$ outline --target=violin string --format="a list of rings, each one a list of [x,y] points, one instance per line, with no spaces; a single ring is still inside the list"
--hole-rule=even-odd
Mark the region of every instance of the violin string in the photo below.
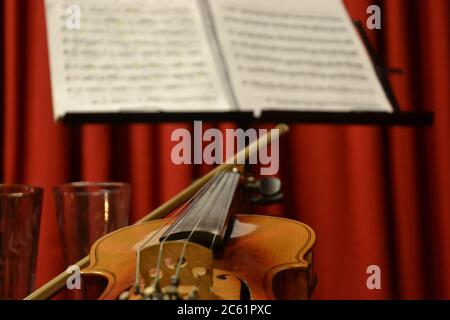
[[[208,210],[205,210],[205,211],[200,217],[194,227],[189,234],[187,238],[184,242],[182,249],[177,266],[176,271],[174,278],[174,283],[177,283],[179,279],[180,269],[181,271],[181,266],[183,262],[187,245],[194,234],[196,230],[205,216],[207,216]],[[217,185],[216,190],[212,191],[214,192],[207,201],[207,203],[210,203],[215,196],[219,194],[222,189],[218,187]],[[219,184],[223,184],[227,182],[226,178],[226,174],[222,173],[220,176],[220,180]],[[222,181],[225,180],[225,182]]]
[[[199,198],[204,192],[210,183],[209,180],[203,187],[194,194],[194,196],[189,199],[186,204],[180,207],[172,217],[162,226],[156,231],[152,237],[144,242],[140,247],[138,251],[138,254],[136,266],[136,289],[140,288],[140,274],[139,270],[140,260],[140,254],[142,249],[158,234],[168,225],[175,219],[182,215],[183,215],[181,221],[188,215],[189,211],[192,207],[197,202]],[[162,253],[162,244],[160,244],[159,252],[158,257],[157,266],[159,266]],[[159,273],[159,268],[157,268],[157,276]],[[167,239],[167,236],[163,241]]]
[[[178,281],[180,271],[181,267],[184,257],[187,245],[192,237],[195,231],[203,219],[207,214],[208,211],[203,209],[208,206],[211,201],[215,196],[219,190],[222,190],[219,187],[225,175],[223,172],[222,172],[217,175],[217,184],[218,184],[209,197],[205,202],[200,210],[204,210],[204,212],[204,213],[200,215],[200,217],[184,242],[180,256],[177,265],[176,272],[174,278],[175,281]]]
[[[140,245],[137,251],[136,263],[135,278],[135,287],[138,291],[140,287],[140,274],[139,270],[140,262],[140,258],[141,252],[146,245],[158,234],[166,227],[172,222],[180,216],[184,214],[183,220],[189,211],[192,207],[198,200],[198,199],[204,192],[210,183],[212,179],[209,181],[194,194],[194,196],[189,199],[186,203],[176,210],[172,217],[167,220],[162,226],[158,228],[154,234],[148,239]],[[163,241],[167,239],[166,237]],[[156,270],[159,272],[159,269]]]
[[[175,213],[164,225],[159,228],[151,238],[147,240],[140,246],[140,250],[142,250],[144,246],[148,244],[160,231],[176,218],[179,216],[183,215],[183,216],[174,226],[174,230],[190,212],[190,209],[198,202],[200,197],[204,192],[210,183],[209,182],[203,186],[200,190],[196,192],[193,197],[192,197],[182,206],[178,209]],[[167,239],[173,232],[166,236],[163,240]]]
[[[193,212],[192,209],[200,200],[205,193],[208,188],[215,183],[218,178],[222,173],[221,171],[214,177],[205,184],[193,198],[196,197],[190,204],[189,209],[188,207],[181,219],[177,221],[173,228],[170,232],[160,243],[158,256],[156,270],[156,276],[154,286],[157,286],[159,282],[159,276],[164,244],[170,237],[174,233],[176,229],[183,221],[187,217],[190,212]]]
[[[173,216],[169,219],[159,228],[156,231],[152,236],[139,246],[138,250],[137,251],[136,261],[135,278],[135,287],[137,291],[139,291],[140,285],[140,272],[139,270],[140,266],[141,252],[146,245],[158,234],[159,234],[162,229],[163,229],[182,213],[182,209],[186,206],[184,205],[178,209]]]
[[[193,212],[192,209],[201,199],[201,198],[205,193],[208,188],[214,183],[214,179],[218,176],[216,176],[213,178],[198,191],[189,201],[189,206],[184,210],[185,214],[181,219],[176,222],[172,228],[169,233],[162,241],[167,241],[175,232],[177,228],[183,221],[188,215],[189,213]]]

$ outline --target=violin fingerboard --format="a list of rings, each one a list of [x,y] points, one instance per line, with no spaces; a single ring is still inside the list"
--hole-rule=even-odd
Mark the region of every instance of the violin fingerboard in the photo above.
[[[159,240],[188,240],[213,249],[219,248],[223,241],[226,232],[230,214],[230,209],[232,202],[240,177],[239,173],[231,172],[221,172],[213,178],[211,182],[192,200],[185,210],[180,216],[166,231]]]

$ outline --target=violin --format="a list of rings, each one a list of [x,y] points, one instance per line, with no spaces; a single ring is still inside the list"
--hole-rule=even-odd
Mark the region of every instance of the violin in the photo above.
[[[231,161],[227,161],[191,186],[138,223],[106,235],[95,242],[90,251],[90,255],[77,264],[82,267],[82,286],[85,299],[156,300],[226,300],[309,299],[316,283],[312,265],[312,251],[315,241],[315,233],[309,226],[300,222],[278,217],[249,214],[232,214],[232,208],[237,196],[237,192],[245,178]],[[25,299],[44,299],[50,297],[63,287],[65,276],[61,275]],[[274,138],[269,136],[257,141],[240,151],[246,156]],[[287,126],[279,125],[281,135],[288,130]],[[176,208],[175,212],[169,217],[164,216]]]

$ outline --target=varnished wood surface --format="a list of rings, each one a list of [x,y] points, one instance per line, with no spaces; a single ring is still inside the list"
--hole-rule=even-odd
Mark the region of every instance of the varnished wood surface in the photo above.
[[[315,241],[315,235],[312,229],[303,223],[275,217],[252,215],[236,215],[234,219],[233,228],[224,250],[220,256],[214,259],[214,290],[221,299],[236,299],[237,286],[244,283],[248,286],[252,299],[301,299],[308,298],[311,281],[311,269],[310,254]],[[86,276],[106,277],[108,284],[99,299],[115,299],[134,284],[135,270],[136,250],[144,239],[154,236],[150,244],[158,244],[159,236],[156,231],[165,224],[167,220],[158,220],[143,224],[121,229],[97,241],[92,248],[90,256],[91,265],[82,272]]]

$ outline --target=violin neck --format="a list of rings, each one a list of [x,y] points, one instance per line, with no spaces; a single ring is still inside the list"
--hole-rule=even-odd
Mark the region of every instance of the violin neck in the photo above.
[[[234,195],[239,182],[240,174],[233,172],[222,172],[217,175],[192,199],[183,213],[166,231],[159,240],[167,239],[165,241],[178,240],[187,240],[215,250],[220,248],[224,240],[230,216],[230,209]]]

